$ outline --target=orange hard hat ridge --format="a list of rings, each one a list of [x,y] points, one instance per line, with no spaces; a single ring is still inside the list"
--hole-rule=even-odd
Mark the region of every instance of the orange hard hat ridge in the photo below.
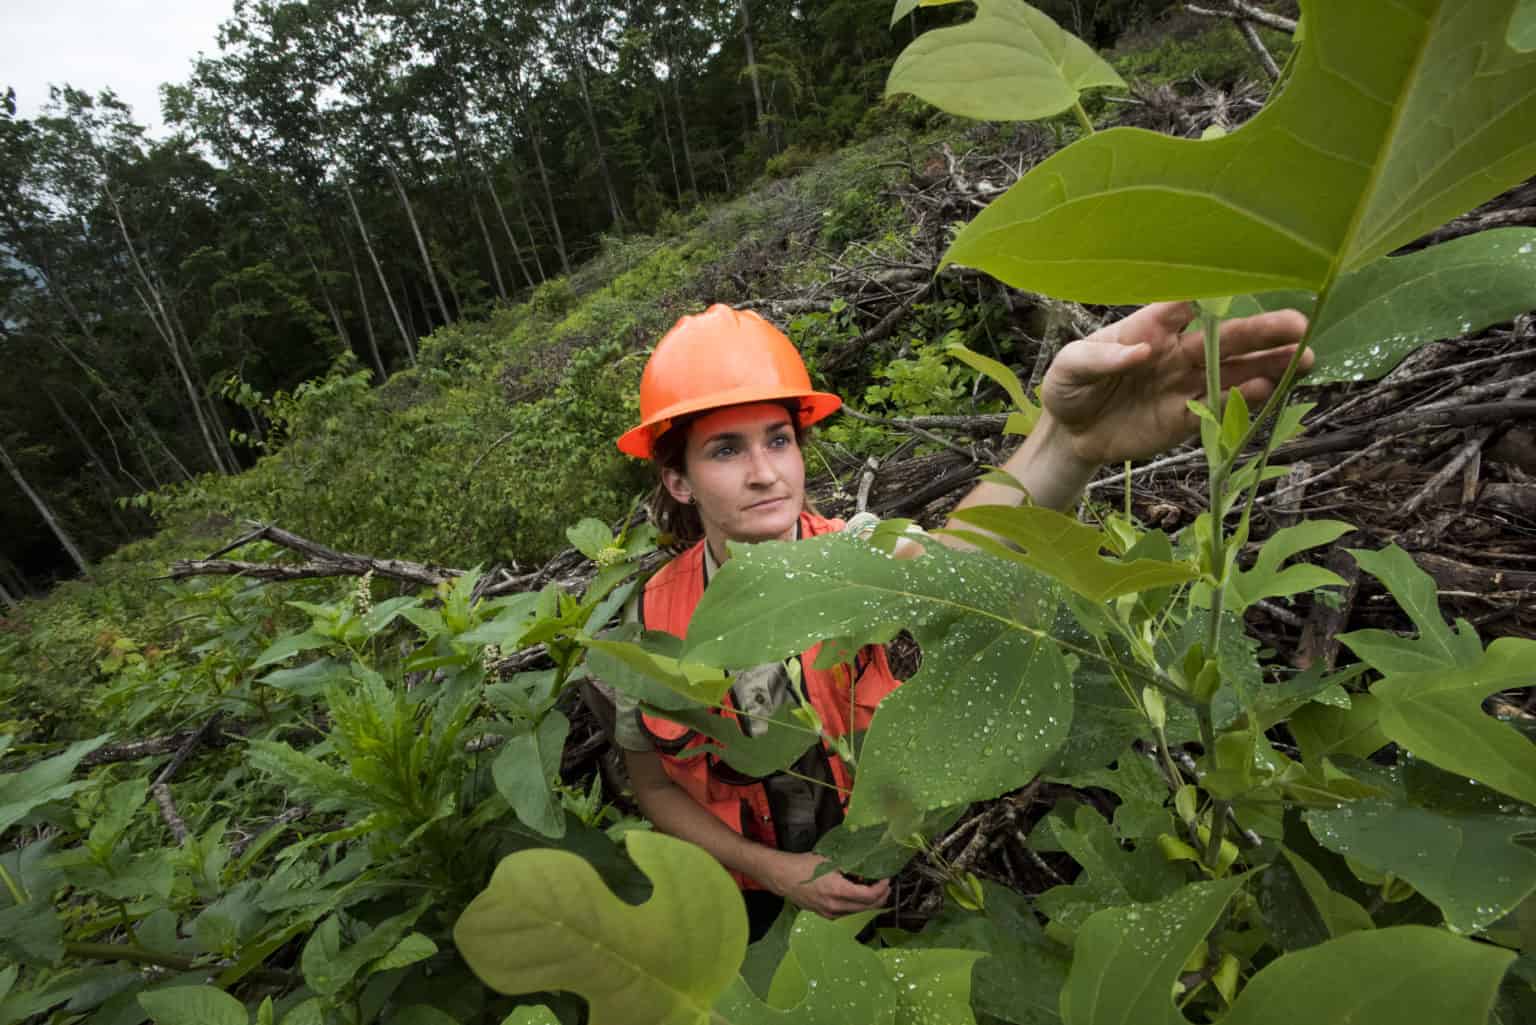
[[[842,405],[838,396],[813,390],[804,364],[789,338],[759,315],[716,303],[701,314],[683,316],[658,342],[644,369],[640,386],[641,423],[617,439],[618,449],[637,458],[651,458],[653,443],[678,417],[720,407],[786,399],[800,399],[799,425],[804,428],[832,414]]]

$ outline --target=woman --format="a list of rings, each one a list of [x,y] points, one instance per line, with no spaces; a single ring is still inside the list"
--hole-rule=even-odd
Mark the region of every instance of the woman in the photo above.
[[[839,409],[839,398],[812,390],[804,365],[787,337],[756,314],[716,305],[699,315],[684,317],[661,339],[645,367],[641,385],[641,423],[617,440],[622,452],[657,463],[660,481],[653,511],[662,528],[697,543],[648,580],[635,613],[646,628],[682,635],[711,574],[729,557],[727,542],[787,541],[846,528],[807,509],[802,445],[805,430]],[[680,725],[645,713],[620,697],[616,730],[641,811],[662,831],[699,844],[731,871],[745,891],[755,935],[762,933],[784,899],[828,917],[879,907],[889,895],[889,881],[859,882],[833,870],[813,878],[822,858],[811,851],[817,838],[839,821],[851,776],[836,754],[816,744],[787,772],[759,780],[742,778],[713,756],[677,757],[704,740]],[[1153,305],[1062,349],[1043,380],[1041,421],[1005,466],[1039,504],[1067,511],[1100,466],[1156,454],[1186,439],[1198,425],[1187,404],[1205,393],[1203,342],[1198,334],[1181,334],[1194,315],[1187,303]],[[866,727],[877,701],[897,685],[880,646],[871,646],[849,665],[818,672],[812,652],[795,666],[773,664],[737,673],[726,703],[749,734],[790,697],[795,673],[831,737]],[[1306,329],[1305,317],[1289,310],[1226,323],[1222,335],[1222,386],[1239,388],[1250,404],[1267,399]],[[983,482],[959,504],[1018,504],[1017,490]]]

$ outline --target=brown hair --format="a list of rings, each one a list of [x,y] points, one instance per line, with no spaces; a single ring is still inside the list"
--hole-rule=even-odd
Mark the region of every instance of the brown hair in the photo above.
[[[670,535],[674,546],[687,547],[703,539],[705,531],[697,505],[681,503],[673,497],[663,481],[659,479],[646,506],[650,522],[664,535]],[[685,474],[688,432],[693,422],[717,410],[711,408],[676,419],[653,443],[652,456],[659,478],[662,470],[669,469]],[[801,425],[801,406],[794,400],[783,400],[776,403],[783,406],[790,415],[794,428],[797,446],[803,448],[808,430]]]

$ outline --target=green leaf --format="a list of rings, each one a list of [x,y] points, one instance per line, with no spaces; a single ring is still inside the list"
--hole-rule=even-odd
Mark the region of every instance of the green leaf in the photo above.
[[[360,982],[376,972],[398,966],[390,963],[394,953],[429,905],[431,898],[424,898],[411,908],[380,923],[351,945],[343,947],[339,915],[331,916],[312,934],[301,955],[301,967],[307,986],[322,996],[333,997],[355,982]],[[401,955],[421,950],[419,943],[411,943]]]
[[[626,687],[632,673],[638,673],[687,699],[687,703],[675,705],[680,708],[718,704],[731,686],[730,678],[717,668],[681,660],[678,656],[682,647],[682,641],[663,633],[650,632],[637,642],[601,639],[583,639],[594,674],[614,686],[652,704],[655,689]],[[627,673],[611,665],[615,660],[632,672]],[[659,707],[672,707],[675,702],[664,702]]]
[[[1318,360],[1306,380],[1311,384],[1378,379],[1410,352],[1429,341],[1466,335],[1536,308],[1536,229],[1510,228],[1487,231],[1447,242],[1407,256],[1380,259],[1337,281],[1322,317],[1314,327],[1310,345]]]
[[[759,999],[739,975],[717,1002],[715,1020],[718,1025],[851,1025],[897,1025],[899,1002],[897,988],[876,953],[855,940],[855,933],[873,916],[865,913],[830,921],[813,914],[797,914],[789,938],[789,948],[770,985],[767,1001]]]
[[[300,633],[287,635],[279,638],[263,651],[251,665],[251,669],[257,669],[280,662],[289,657],[300,652],[325,647],[332,643],[330,639],[320,634],[310,631],[305,631]]]
[[[359,806],[369,808],[376,804],[375,796],[368,787],[348,773],[339,770],[309,755],[297,751],[285,743],[252,739],[247,746],[247,761],[256,770],[278,777],[293,790],[294,795],[314,800],[318,811],[353,810]]]
[[[413,932],[408,934],[383,956],[370,966],[371,973],[380,973],[410,966],[433,956],[438,950],[436,943],[424,934]]]
[[[898,948],[878,951],[876,955],[893,984],[897,996],[896,1025],[975,1025],[971,997],[973,965],[985,955],[981,951],[961,949],[935,949],[919,950]]]
[[[1376,0],[1301,0],[1306,29],[1285,87],[1258,116],[1223,138],[1199,141],[1173,138],[1138,129],[1111,129],[1080,141],[1037,166],[963,229],[943,260],[985,270],[1014,287],[1084,302],[1120,304],[1299,288],[1316,291],[1336,273],[1355,271],[1529,177],[1536,169],[1536,55],[1513,54],[1504,39],[1518,0],[1408,0],[1385,8]]]
[[[1305,950],[1285,954],[1258,973],[1243,990],[1222,1025],[1402,1025],[1409,1022],[1439,1025],[1486,1025],[1501,978],[1515,955],[1511,952],[1457,937],[1441,930],[1418,926],[1403,926],[1353,933]]]
[[[1349,550],[1360,566],[1382,582],[1420,631],[1417,640],[1410,640],[1379,630],[1357,631],[1340,635],[1339,640],[1364,661],[1382,673],[1413,672],[1474,663],[1482,656],[1481,645],[1472,626],[1459,621],[1454,633],[1446,624],[1439,607],[1437,585],[1429,574],[1420,569],[1409,554],[1394,544],[1379,551]]]
[[[1168,784],[1149,758],[1129,747],[1116,758],[1113,768],[1097,768],[1065,776],[1050,776],[1051,781],[1079,789],[1094,787],[1111,791],[1121,800],[1114,813],[1116,832],[1123,840],[1133,840],[1165,830],[1167,826],[1167,813],[1165,807],[1168,797]]]
[[[1504,689],[1528,686],[1536,660],[1536,641],[1507,637],[1495,640],[1479,660],[1469,666],[1426,672],[1389,675],[1373,686],[1372,692],[1381,702],[1381,726],[1386,735],[1409,750],[1445,770],[1464,775],[1529,804],[1536,804],[1536,745],[1516,729],[1483,713],[1482,702],[1488,695]]]
[[[1035,506],[974,506],[954,511],[951,517],[990,532],[1019,547],[1017,552],[995,544],[985,546],[994,554],[1003,555],[1046,574],[1091,601],[1102,602],[1121,595],[1187,582],[1199,574],[1190,563],[1140,559],[1127,562],[1100,554],[1111,545],[1111,539],[1102,532],[1051,509]],[[976,535],[965,532],[956,534],[975,544]]]
[[[800,653],[829,637],[851,638],[860,644],[887,640],[905,625],[925,653],[921,670],[882,702],[863,743],[847,823],[856,828],[998,795],[1027,783],[1067,736],[1072,721],[1069,666],[1038,624],[1054,613],[1055,591],[1045,579],[1002,561],[930,544],[922,557],[899,561],[841,534],[789,543],[733,546],[733,557],[712,580],[691,621],[685,658],[724,666],[750,666]]]
[[[893,27],[903,18],[914,12],[919,7],[927,7],[942,6],[947,4],[961,2],[961,0],[896,0],[890,24]]]
[[[1306,765],[1319,767],[1323,759],[1343,755],[1365,758],[1386,746],[1391,739],[1382,727],[1383,704],[1375,694],[1351,694],[1349,709],[1317,704],[1308,704],[1296,710],[1287,724],[1300,747]]]
[[[1536,854],[1516,840],[1536,832],[1536,819],[1496,815],[1452,815],[1380,801],[1356,801],[1335,810],[1313,810],[1303,816],[1319,843],[1373,869],[1404,879],[1441,908],[1451,929],[1463,933],[1481,931],[1516,908],[1536,887]]]
[[[984,912],[973,913],[948,905],[919,933],[907,940],[902,949],[935,949],[956,948],[982,952],[988,955],[976,964],[972,974],[972,1002],[977,1012],[1018,1025],[1060,1025],[1059,992],[1067,977],[1070,952],[1047,939],[1027,899],[1010,889],[983,879]]]
[[[71,744],[62,754],[34,763],[22,772],[0,775],[0,835],[45,804],[67,798],[88,784],[85,780],[71,781],[71,777],[82,760],[110,739],[110,734]]]
[[[1015,373],[1001,362],[973,351],[960,344],[955,344],[947,347],[946,352],[996,382],[1005,390],[1017,411],[1015,415],[1023,417],[1022,430],[1012,430],[1007,433],[1027,434],[1038,420],[1041,413],[1040,408],[1029,400],[1022,384]]]
[[[258,678],[256,682],[306,698],[318,698],[330,684],[347,679],[351,676],[351,664],[330,658],[322,658],[297,667],[272,671]]]
[[[1528,52],[1536,50],[1536,0],[1520,0],[1511,19],[1507,36],[1507,42],[1512,49],[1521,52]]]
[[[244,1006],[236,998],[212,986],[179,986],[140,994],[138,1001],[158,1025],[248,1025],[249,1016]]]
[[[599,519],[587,517],[567,529],[566,536],[573,546],[589,559],[596,560],[601,552],[613,542],[613,534],[607,525]]]
[[[1049,831],[1049,835],[1084,869],[1072,884],[1053,887],[1038,898],[1037,904],[1046,915],[1069,928],[1079,926],[1094,913],[1108,907],[1156,901],[1177,890],[1184,881],[1183,871],[1166,860],[1154,844],[1144,844],[1129,850],[1121,846],[1103,815],[1086,805],[1076,805],[1070,823],[1060,810],[1051,813],[1036,832]]]
[[[819,740],[818,734],[793,718],[793,706],[786,702],[764,722],[766,729],[757,736],[746,735],[736,721],[700,708],[664,711],[654,710],[657,714],[688,726],[710,738],[714,743],[701,746],[698,757],[706,750],[714,751],[732,767],[750,776],[761,777],[787,768]]]
[[[1239,611],[1264,598],[1284,597],[1326,586],[1344,586],[1344,581],[1331,571],[1307,564],[1280,569],[1285,561],[1304,551],[1330,544],[1356,528],[1342,521],[1324,520],[1308,520],[1293,526],[1278,530],[1264,542],[1252,567],[1235,575],[1231,583],[1229,593],[1234,611]]]
[[[1282,951],[1295,950],[1317,945],[1335,936],[1359,929],[1369,929],[1375,927],[1365,910],[1349,898],[1331,890],[1316,869],[1289,849],[1282,848],[1283,857],[1275,860],[1258,874],[1252,890],[1275,946]]]
[[[561,1025],[560,1021],[548,1007],[539,1004],[539,1006],[518,1008],[502,1022],[502,1025]]]
[[[537,726],[528,719],[515,723],[506,743],[493,762],[492,773],[498,792],[506,799],[522,822],[545,836],[558,838],[564,835],[566,823],[562,803],[550,784],[558,778],[564,743],[569,731],[570,721],[557,710],[551,710]]]
[[[976,0],[977,18],[961,25],[929,31],[907,46],[897,58],[887,82],[886,96],[909,92],[950,113],[983,120],[1039,120],[1072,108],[1084,90],[1102,87],[1125,87],[1122,78],[1085,43],[1064,31],[1048,16],[1020,0]]]
[[[883,879],[895,876],[919,853],[911,843],[911,833],[918,833],[930,839],[943,835],[965,812],[966,805],[932,811],[920,816],[913,828],[899,833],[893,828],[878,825],[855,830],[842,823],[824,834],[816,844],[815,852],[829,859],[838,870],[874,879]],[[909,820],[899,824],[904,827],[911,824]]]
[[[1091,916],[1077,933],[1070,973],[1061,997],[1062,1018],[1066,1025],[1188,1025],[1172,1001],[1173,986],[1188,955],[1210,933],[1232,896],[1243,884],[1242,876],[1212,882],[1189,884],[1157,903],[1105,909]]]
[[[374,606],[363,619],[363,625],[366,635],[371,637],[382,631],[407,609],[418,607],[422,601],[418,597],[407,595],[385,600]]]
[[[561,989],[586,998],[593,1022],[623,1022],[627,1025],[702,1025],[709,1020],[714,999],[732,983],[746,948],[747,922],[740,894],[729,875],[710,854],[686,842],[642,830],[624,835],[630,856],[652,881],[653,893],[645,903],[634,907],[613,896],[587,861],[559,850],[525,850],[502,859],[487,888],[472,901],[454,926],[454,940],[469,966],[490,987],[507,995]]]

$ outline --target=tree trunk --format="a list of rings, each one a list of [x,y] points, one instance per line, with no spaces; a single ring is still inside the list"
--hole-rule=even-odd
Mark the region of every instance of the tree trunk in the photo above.
[[[386,160],[385,167],[405,211],[422,260],[425,272],[438,306],[444,324],[451,323],[453,318],[451,317],[435,272],[432,260],[415,216],[413,206],[393,165]],[[429,315],[428,320],[429,330],[431,323]]]
[[[588,87],[585,64],[585,53],[572,53],[572,64],[576,73],[583,109],[594,143],[599,171],[605,187],[613,225],[622,231],[625,223],[623,214],[609,168],[606,153],[601,138]]]
[[[32,503],[77,566],[82,576],[90,578],[91,572],[89,566],[83,555],[59,522],[51,509],[40,495],[32,489],[15,464],[2,444],[0,444],[0,461],[24,494]]]
[[[229,432],[223,421],[213,397],[199,390],[197,394],[204,404],[205,414],[213,429],[225,458],[229,473],[239,472],[240,466],[229,437]],[[195,367],[195,359],[187,332],[176,310],[172,306],[170,314],[175,333],[180,340],[187,367]]]
[[[679,115],[681,143],[685,166],[687,171],[691,189],[696,197],[700,196],[699,186],[689,143],[689,132],[684,103],[680,87],[680,77],[674,73],[672,77],[675,104]]]
[[[749,10],[749,0],[738,0],[738,5],[742,16],[743,34],[748,73],[752,88],[756,114],[756,127],[761,133],[765,128],[765,109],[755,54],[755,49]]]
[[[674,183],[677,202],[681,206],[683,198],[683,192],[676,150],[670,129],[669,115],[666,104],[665,90],[658,82],[657,93],[657,98],[660,109],[660,121],[662,125]]]
[[[350,242],[343,233],[344,248],[346,249],[357,294],[359,313],[363,323],[371,357],[378,374],[378,380],[381,385],[387,380],[387,372],[383,363],[367,300],[362,278]]]
[[[508,222],[503,205],[493,183],[488,171],[482,167],[482,176],[488,191],[493,201],[493,205],[513,252],[519,268],[531,290],[535,285],[524,258],[519,244]]]
[[[140,293],[141,300],[172,355],[174,364],[190,399],[197,424],[216,472],[227,473],[219,447],[204,416],[198,393],[180,353],[173,323],[160,292],[156,287],[139,258],[120,206],[110,187],[104,185],[103,190],[111,206],[134,268],[148,295]]]
[[[18,599],[12,595],[10,591],[5,586],[3,582],[0,582],[0,602],[2,602],[9,608],[15,611],[20,610],[20,605]]]
[[[51,389],[44,387],[44,393],[77,442],[85,452],[88,461],[101,479],[108,502],[107,507],[108,514],[119,533],[125,536],[131,536],[131,532],[117,511],[116,502],[118,487],[115,479],[100,456],[84,434],[77,422],[59,401]]]
[[[349,202],[357,226],[365,248],[375,269],[381,289],[386,299],[412,366],[417,365],[413,341],[394,299],[380,262],[372,244],[349,184],[344,182],[343,187]]]
[[[571,269],[553,198],[548,176],[538,139],[536,127],[532,125],[530,117],[530,138],[546,201],[548,212],[548,218],[563,271],[567,275],[571,274]]]
[[[520,191],[514,193],[516,198],[520,217],[535,266],[538,271],[540,283],[545,283],[548,279],[539,251],[539,246],[535,235],[533,231],[527,208]],[[536,203],[534,207],[536,213],[538,208]]]
[[[474,191],[466,181],[466,187],[469,191],[473,213],[486,247],[492,270],[499,298],[505,302],[508,298],[508,293],[503,280],[493,242]]]

